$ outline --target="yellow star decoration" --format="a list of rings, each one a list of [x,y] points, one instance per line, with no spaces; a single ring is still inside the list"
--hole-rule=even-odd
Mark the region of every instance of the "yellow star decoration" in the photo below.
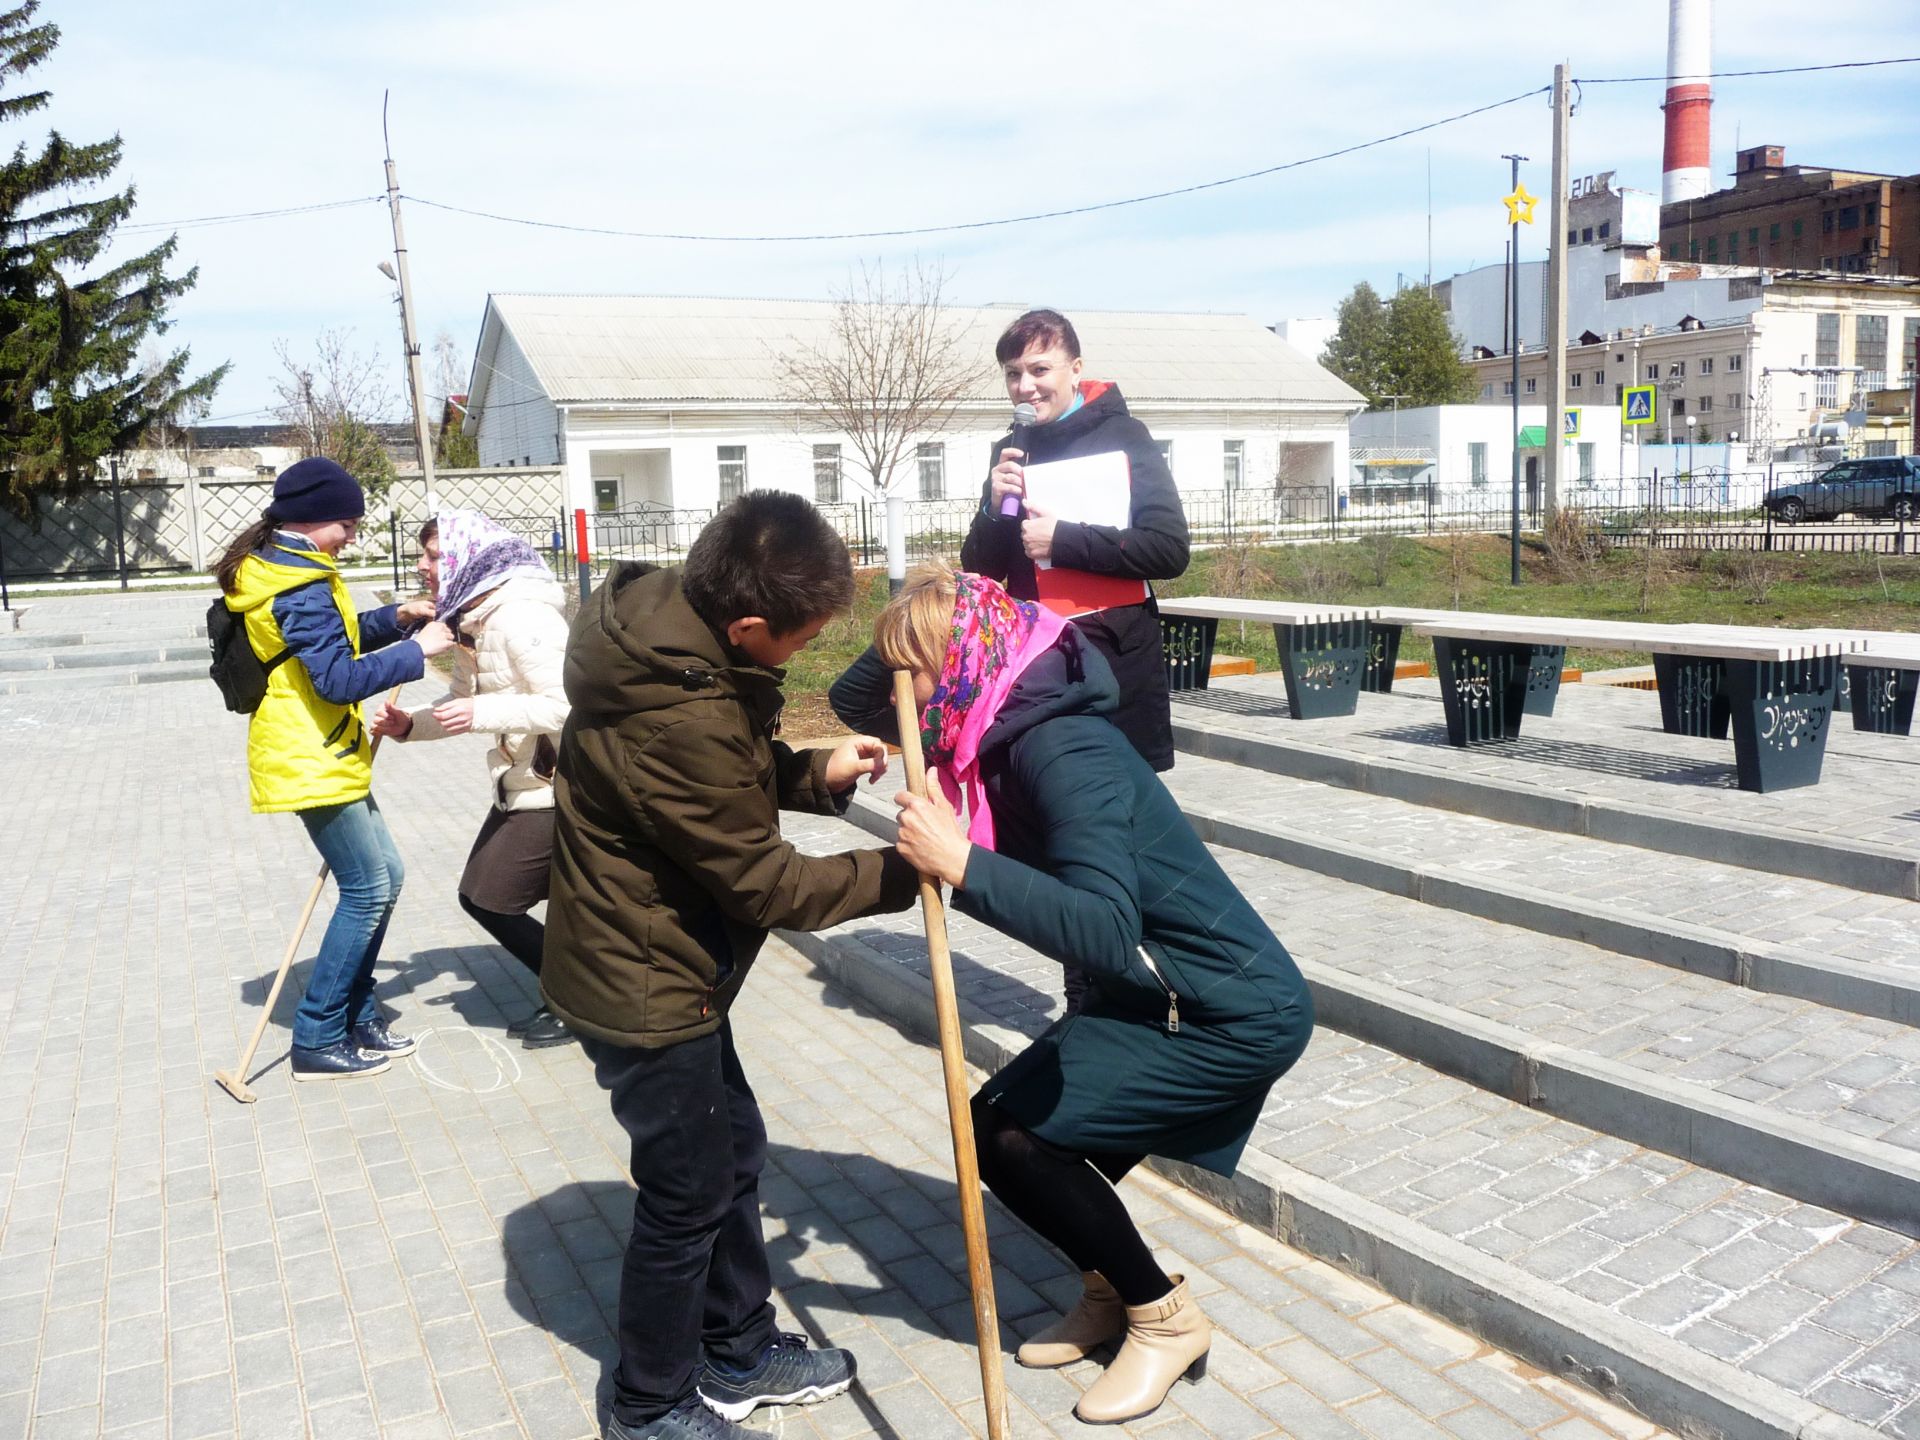
[[[1503,201],[1508,211],[1509,224],[1525,223],[1530,224],[1534,223],[1533,210],[1539,198],[1529,193],[1522,181],[1511,195],[1505,196]]]

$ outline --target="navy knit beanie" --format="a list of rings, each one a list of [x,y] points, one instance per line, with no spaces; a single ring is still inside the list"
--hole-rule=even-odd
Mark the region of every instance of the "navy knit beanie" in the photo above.
[[[273,521],[318,523],[359,518],[365,514],[365,497],[362,488],[349,472],[335,461],[325,457],[311,457],[300,461],[281,472],[274,483],[273,498],[267,513]]]

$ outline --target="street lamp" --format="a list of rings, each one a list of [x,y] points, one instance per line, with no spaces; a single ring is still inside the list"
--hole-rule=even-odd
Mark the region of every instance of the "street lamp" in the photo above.
[[[1688,443],[1688,480],[1690,485],[1693,481],[1694,461],[1694,444],[1695,428],[1697,424],[1697,415],[1689,413],[1686,418]]]

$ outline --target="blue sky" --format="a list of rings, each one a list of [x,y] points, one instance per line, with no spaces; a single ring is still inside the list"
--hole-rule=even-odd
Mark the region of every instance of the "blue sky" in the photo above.
[[[757,0],[679,7],[583,0],[303,4],[47,0],[41,15],[63,26],[62,48],[32,79],[55,90],[50,121],[78,140],[120,132],[145,223],[373,195],[382,188],[381,92],[390,88],[393,149],[409,194],[478,209],[599,226],[708,233],[839,231],[950,223],[1109,200],[1260,168],[1394,132],[1546,84],[1560,58],[1580,77],[1655,75],[1664,70],[1665,0],[1598,5],[1490,0],[1447,6],[1390,0],[1052,7],[776,5]],[[1080,308],[1205,309],[1276,318],[1327,314],[1358,279],[1384,289],[1426,270],[1430,151],[1434,274],[1500,259],[1507,150],[1537,157],[1522,173],[1536,194],[1549,189],[1547,104],[1539,98],[1345,159],[1206,193],[1058,221],[910,240],[724,245],[564,235],[409,207],[407,224],[423,337],[450,332],[466,365],[489,290],[827,297],[863,257],[940,263],[954,299]],[[392,249],[385,208],[369,205],[304,217],[182,230],[180,263],[200,266],[199,288],[176,307],[171,341],[234,367],[212,413],[242,419],[271,402],[277,339],[302,349],[330,326],[390,363],[392,393],[404,394],[391,288],[374,268]],[[1735,144],[1784,143],[1789,160],[1906,174],[1920,170],[1920,65],[1715,82],[1715,173],[1730,173]],[[1716,71],[1920,55],[1920,6],[1831,0],[1813,31],[1803,2],[1722,0],[1713,49]],[[1658,84],[1585,86],[1572,134],[1573,175],[1616,169],[1620,182],[1658,191],[1661,130]]]

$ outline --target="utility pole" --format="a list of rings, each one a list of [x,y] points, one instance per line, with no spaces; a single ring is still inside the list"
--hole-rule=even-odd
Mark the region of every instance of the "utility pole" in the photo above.
[[[1567,63],[1555,66],[1553,87],[1551,231],[1549,235],[1546,336],[1550,402],[1547,419],[1544,482],[1544,517],[1552,517],[1558,506],[1565,458],[1564,415],[1567,393],[1567,260],[1570,208],[1569,145],[1568,140],[1571,100]]]
[[[386,142],[385,174],[394,238],[394,250],[403,330],[416,441],[423,481],[426,515],[430,518],[438,512],[431,437],[425,403],[421,352],[414,316],[407,249],[404,234],[397,172],[386,133],[386,100],[383,95],[383,138]]]

